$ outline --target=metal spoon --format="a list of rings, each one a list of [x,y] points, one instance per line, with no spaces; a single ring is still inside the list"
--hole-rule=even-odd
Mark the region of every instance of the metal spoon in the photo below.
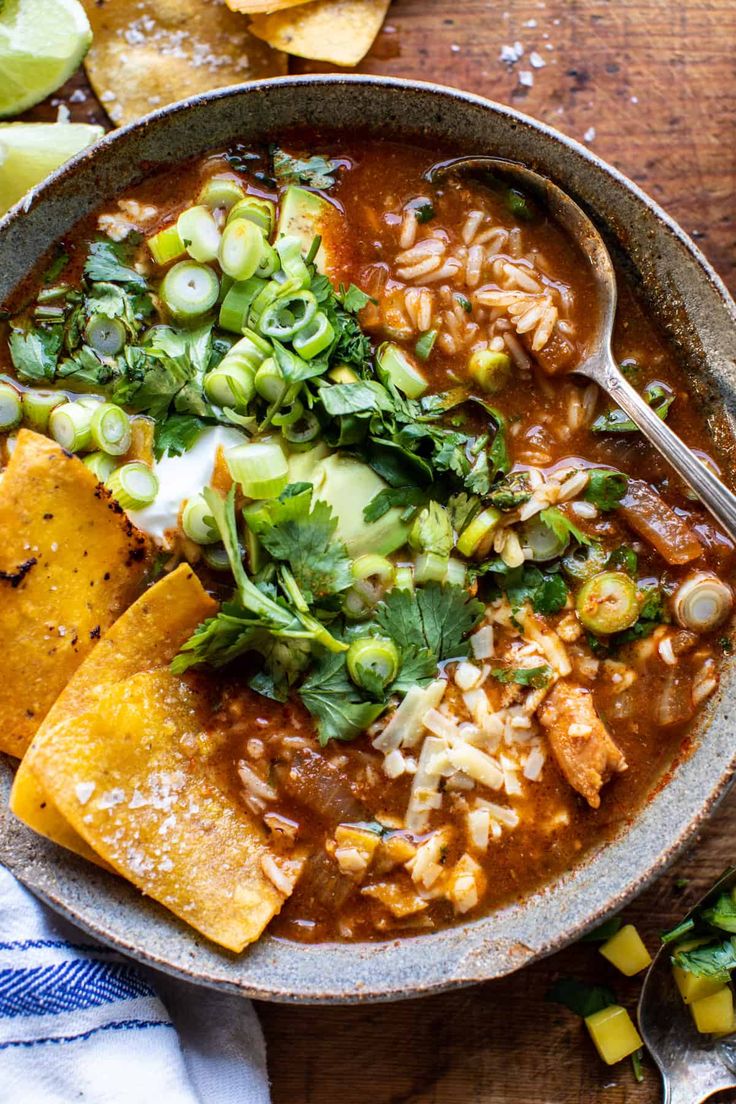
[[[651,408],[625,378],[614,359],[611,344],[617,297],[616,276],[610,256],[599,233],[589,218],[575,202],[549,179],[515,162],[488,156],[455,158],[433,166],[426,175],[430,183],[436,184],[449,175],[466,174],[481,176],[488,173],[509,183],[539,202],[576,242],[592,268],[598,293],[599,307],[598,327],[590,350],[574,371],[590,378],[603,388],[680,475],[732,539],[736,542],[736,497]]]
[[[698,1034],[673,980],[670,959],[672,947],[665,944],[660,949],[646,974],[638,1006],[639,1032],[663,1075],[663,1104],[701,1104],[717,1091],[736,1087],[736,1053],[733,1036],[712,1041],[706,1036]],[[736,885],[736,869],[731,868],[713,886],[688,914],[687,919]]]

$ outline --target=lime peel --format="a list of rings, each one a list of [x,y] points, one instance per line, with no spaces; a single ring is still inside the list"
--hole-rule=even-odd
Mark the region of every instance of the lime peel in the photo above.
[[[0,5],[0,118],[15,115],[38,103],[59,88],[80,65],[92,41],[92,32],[84,9],[78,0],[5,0]]]
[[[8,123],[0,125],[0,216],[28,191],[69,159],[102,137],[104,130],[101,126],[87,124],[63,123]]]

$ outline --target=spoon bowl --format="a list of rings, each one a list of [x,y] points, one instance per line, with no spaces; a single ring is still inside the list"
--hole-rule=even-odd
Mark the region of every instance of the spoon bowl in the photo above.
[[[628,416],[682,478],[722,527],[730,538],[736,542],[736,497],[652,409],[626,379],[614,358],[612,344],[617,298],[616,275],[610,255],[598,230],[579,205],[550,179],[514,161],[484,155],[451,159],[434,165],[426,175],[430,183],[437,184],[447,177],[467,175],[483,180],[484,175],[516,187],[539,203],[575,242],[591,267],[597,292],[598,312],[594,337],[581,362],[572,370],[595,381]]]

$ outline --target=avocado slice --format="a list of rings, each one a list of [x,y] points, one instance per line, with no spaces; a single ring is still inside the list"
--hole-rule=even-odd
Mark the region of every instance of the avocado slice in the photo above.
[[[316,235],[322,235],[322,243],[315,259],[316,266],[321,273],[331,266],[325,243],[330,221],[335,217],[335,208],[319,195],[304,188],[294,185],[289,185],[281,197],[277,230],[277,237],[294,236],[300,239],[303,253],[307,254]]]
[[[329,449],[323,441],[305,452],[294,452],[288,457],[289,479],[290,484],[301,483],[312,483],[316,491],[323,481],[324,477],[320,464],[329,454]]]
[[[352,558],[369,553],[387,555],[403,546],[408,538],[410,524],[401,520],[401,510],[395,506],[376,522],[366,523],[363,517],[363,509],[388,484],[368,466],[352,458],[335,453],[318,462],[314,470],[313,484],[316,497],[330,506],[338,520],[336,537],[344,542]]]

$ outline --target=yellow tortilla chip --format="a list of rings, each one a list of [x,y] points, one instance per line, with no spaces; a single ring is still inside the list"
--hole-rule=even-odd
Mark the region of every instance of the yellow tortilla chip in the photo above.
[[[128,123],[162,106],[187,97],[254,79],[279,75],[286,73],[286,58],[251,36],[246,21],[227,7],[223,0],[82,0],[93,31],[93,41],[84,63],[90,83],[110,118],[116,124]]]
[[[116,686],[94,709],[49,728],[34,757],[34,768],[64,816],[95,851],[136,886],[213,941],[236,952],[257,938],[287,897],[263,872],[274,862],[291,882],[300,868],[296,859],[286,869],[267,846],[264,832],[210,779],[208,767],[197,752],[200,702],[198,694],[184,680],[162,670],[140,674]]]
[[[249,14],[270,13],[302,5],[306,3],[314,2],[314,0],[226,0],[228,6],[232,11]]]
[[[99,858],[66,821],[54,804],[33,769],[34,755],[49,728],[94,707],[114,684],[141,672],[168,665],[197,626],[216,611],[217,603],[207,595],[191,568],[184,564],[158,581],[121,615],[81,666],[53,705],[17,771],[10,797],[10,807],[13,814],[38,833],[92,861],[99,862]]]
[[[380,30],[391,0],[316,0],[305,5],[282,12],[254,16],[251,23],[251,32],[275,48],[300,57],[330,62],[342,66],[354,66],[365,56]]]
[[[22,429],[10,462],[0,481],[0,637],[4,641],[0,698],[0,750],[20,757],[63,688],[105,631],[140,592],[149,546],[148,539],[138,531],[82,462],[48,439]]]

